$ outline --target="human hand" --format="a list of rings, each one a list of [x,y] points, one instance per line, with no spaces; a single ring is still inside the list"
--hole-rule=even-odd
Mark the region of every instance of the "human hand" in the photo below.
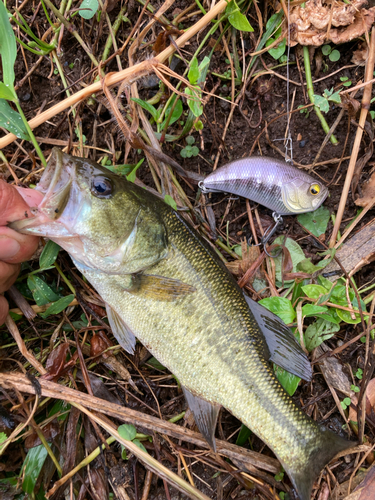
[[[10,222],[32,216],[29,210],[29,207],[37,206],[43,198],[42,194],[31,189],[17,188],[8,184],[4,181],[0,181],[0,294],[9,289],[16,279],[20,269],[20,263],[30,259],[33,254],[36,250],[38,245],[38,237],[20,234],[5,226]],[[8,312],[8,303],[4,297],[0,295],[0,325],[4,323]]]

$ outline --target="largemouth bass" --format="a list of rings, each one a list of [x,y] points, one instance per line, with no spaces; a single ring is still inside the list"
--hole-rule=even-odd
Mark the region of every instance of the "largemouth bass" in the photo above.
[[[45,196],[34,212],[35,217],[12,223],[12,227],[24,233],[41,235],[52,239],[69,252],[75,265],[96,289],[107,305],[108,318],[114,334],[122,346],[129,352],[133,351],[137,337],[155,357],[179,379],[200,430],[214,449],[214,434],[219,407],[223,406],[261,438],[273,451],[288,474],[301,500],[309,500],[314,478],[337,452],[350,447],[351,443],[319,425],[300,410],[279,384],[269,363],[269,359],[307,379],[311,377],[311,369],[307,359],[292,335],[281,321],[258,304],[246,299],[231,275],[209,246],[181,215],[157,197],[99,165],[88,160],[71,157],[54,148],[51,159],[37,187]]]
[[[226,192],[247,198],[268,208],[280,215],[288,215],[308,212],[316,210],[324,201],[328,194],[327,188],[321,183],[305,172],[283,161],[268,157],[254,156],[231,162],[219,168],[207,176],[199,185],[203,192]]]

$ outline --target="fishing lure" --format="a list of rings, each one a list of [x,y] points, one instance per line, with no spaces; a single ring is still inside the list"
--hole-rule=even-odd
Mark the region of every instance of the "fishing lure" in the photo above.
[[[328,189],[321,183],[305,172],[283,161],[268,157],[259,157],[253,156],[231,162],[208,175],[199,185],[203,193],[214,192],[226,192],[250,199],[272,210],[275,222],[275,226],[262,238],[263,245],[268,241],[282,222],[282,216],[308,212],[316,210],[324,201],[328,195]]]

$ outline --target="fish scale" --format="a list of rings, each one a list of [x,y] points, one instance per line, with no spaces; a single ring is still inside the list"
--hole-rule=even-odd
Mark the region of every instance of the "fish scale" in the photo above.
[[[136,336],[163,365],[169,368],[192,398],[199,398],[208,406],[223,406],[261,438],[275,453],[296,488],[301,500],[309,500],[314,478],[336,453],[351,446],[350,442],[321,427],[299,409],[278,382],[270,365],[270,344],[266,342],[259,323],[261,319],[256,311],[258,322],[238,285],[210,246],[181,215],[160,199],[93,162],[68,156],[55,149],[40,183],[40,190],[46,193],[33,218],[15,222],[10,225],[21,232],[47,236],[69,251],[75,265],[95,288],[107,305],[107,313],[114,335],[127,351],[131,349]],[[101,192],[93,194],[97,181]],[[117,318],[120,323],[111,323],[111,319]],[[51,217],[58,208],[58,216]],[[65,186],[70,182],[70,193]],[[279,329],[286,327],[276,322]],[[106,186],[111,188],[107,197]]]

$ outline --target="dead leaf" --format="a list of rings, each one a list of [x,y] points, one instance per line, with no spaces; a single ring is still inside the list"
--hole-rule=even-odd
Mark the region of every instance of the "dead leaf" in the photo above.
[[[113,345],[113,344],[109,339],[103,330],[98,330],[100,331],[95,332],[91,339],[90,357],[96,357],[100,355],[107,349]],[[112,353],[103,353],[103,359],[109,356],[112,356]]]
[[[357,50],[353,51],[351,62],[356,65],[360,66],[364,66],[367,60],[369,53],[369,51],[368,46],[366,42],[362,42],[364,43],[360,43]]]
[[[337,2],[327,3],[322,0],[307,0],[304,4],[293,7],[290,13],[290,26],[292,27],[290,34],[290,46],[300,45],[319,46],[331,42],[338,44],[347,42],[361,36],[372,27],[375,17],[375,8],[366,9],[362,7],[367,6],[367,0],[354,0],[350,3]],[[283,36],[286,36],[287,26],[285,26]]]
[[[46,364],[46,368],[47,372],[46,376],[50,379],[59,376],[65,367],[65,363],[67,352],[69,348],[69,343],[62,343],[56,348],[51,352],[47,359]]]

